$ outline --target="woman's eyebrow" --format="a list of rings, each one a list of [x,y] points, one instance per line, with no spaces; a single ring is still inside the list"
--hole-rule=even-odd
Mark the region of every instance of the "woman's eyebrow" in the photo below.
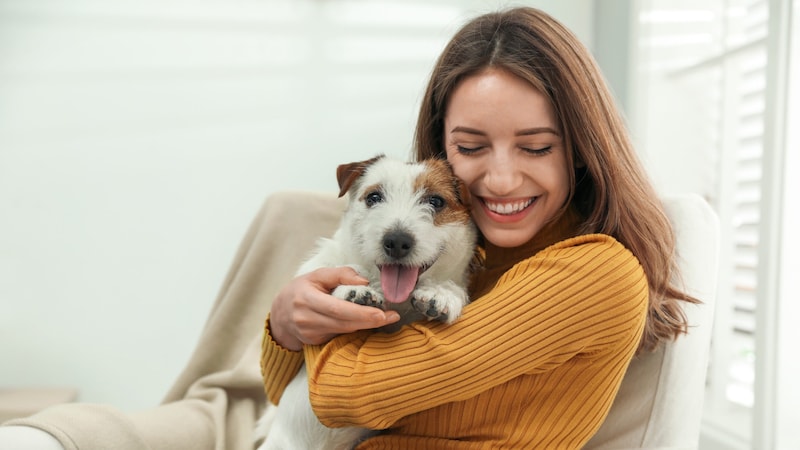
[[[515,134],[517,136],[536,135],[534,134],[549,133],[560,137],[560,133],[554,129],[550,127],[533,127],[535,128],[530,128],[517,131]]]
[[[558,136],[561,134],[554,129],[550,127],[534,127],[520,130],[515,133],[516,136],[523,136],[539,134],[544,133],[549,133]],[[468,127],[456,126],[451,131],[451,133],[455,133],[459,132],[477,135],[482,136],[486,136],[486,133],[480,130]]]
[[[482,131],[472,128],[460,126],[455,126],[451,131],[451,133],[461,132],[465,133],[478,135],[482,136],[486,136],[486,133]]]

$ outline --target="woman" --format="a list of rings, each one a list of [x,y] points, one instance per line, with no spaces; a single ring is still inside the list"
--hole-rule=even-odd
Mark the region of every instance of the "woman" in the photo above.
[[[267,394],[274,403],[306,357],[312,403],[322,422],[330,426],[357,426],[386,430],[357,448],[580,448],[603,423],[631,358],[687,331],[679,301],[696,301],[670,284],[676,274],[673,233],[656,195],[635,156],[623,124],[592,57],[571,32],[545,13],[528,7],[478,16],[457,32],[437,62],[423,100],[416,133],[416,158],[446,158],[473,194],[473,217],[480,231],[484,268],[474,275],[470,289],[472,301],[456,324],[415,323],[389,336],[365,331],[398,320],[395,314],[338,301],[327,294],[336,285],[360,280],[350,269],[324,269],[293,280],[275,298],[266,325],[262,363]]]

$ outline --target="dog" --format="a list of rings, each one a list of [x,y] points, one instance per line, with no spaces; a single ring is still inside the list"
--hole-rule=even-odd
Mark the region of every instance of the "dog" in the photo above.
[[[468,302],[467,286],[469,275],[474,268],[477,232],[469,213],[470,194],[466,187],[454,174],[447,161],[434,159],[411,163],[397,160],[380,155],[369,160],[340,165],[336,170],[341,197],[348,193],[347,207],[338,228],[331,239],[322,239],[312,257],[299,268],[298,275],[323,267],[350,266],[370,281],[369,285],[339,286],[333,290],[332,295],[343,300],[398,311],[401,317],[400,322],[385,327],[379,331],[394,332],[403,325],[416,320],[436,320],[451,323],[457,319]],[[304,366],[286,388],[269,427],[267,415],[259,421],[257,436],[268,436],[257,450],[352,449],[357,443],[378,432],[355,427],[328,428],[319,422],[309,402],[306,370]]]

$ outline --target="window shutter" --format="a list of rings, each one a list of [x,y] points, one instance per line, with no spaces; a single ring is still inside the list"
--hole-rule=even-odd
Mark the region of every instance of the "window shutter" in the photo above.
[[[757,286],[759,231],[766,78],[768,5],[766,0],[705,0],[683,5],[667,0],[651,0],[643,3],[639,22],[640,34],[646,38],[640,51],[641,59],[647,63],[642,78],[651,91],[662,78],[685,100],[684,109],[697,108],[686,113],[699,119],[692,129],[689,139],[696,147],[696,156],[710,162],[708,180],[703,193],[719,213],[721,226],[721,263],[716,308],[716,318],[708,378],[704,427],[720,430],[720,434],[735,436],[745,442],[750,439],[752,407],[754,403],[756,311],[758,307]]]

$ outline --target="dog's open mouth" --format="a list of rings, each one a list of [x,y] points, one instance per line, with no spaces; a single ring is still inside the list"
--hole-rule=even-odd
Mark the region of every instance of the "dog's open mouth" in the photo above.
[[[396,264],[386,264],[380,266],[381,278],[381,286],[386,300],[392,303],[400,303],[407,300],[417,283],[419,276],[427,267],[419,267],[407,266]]]

